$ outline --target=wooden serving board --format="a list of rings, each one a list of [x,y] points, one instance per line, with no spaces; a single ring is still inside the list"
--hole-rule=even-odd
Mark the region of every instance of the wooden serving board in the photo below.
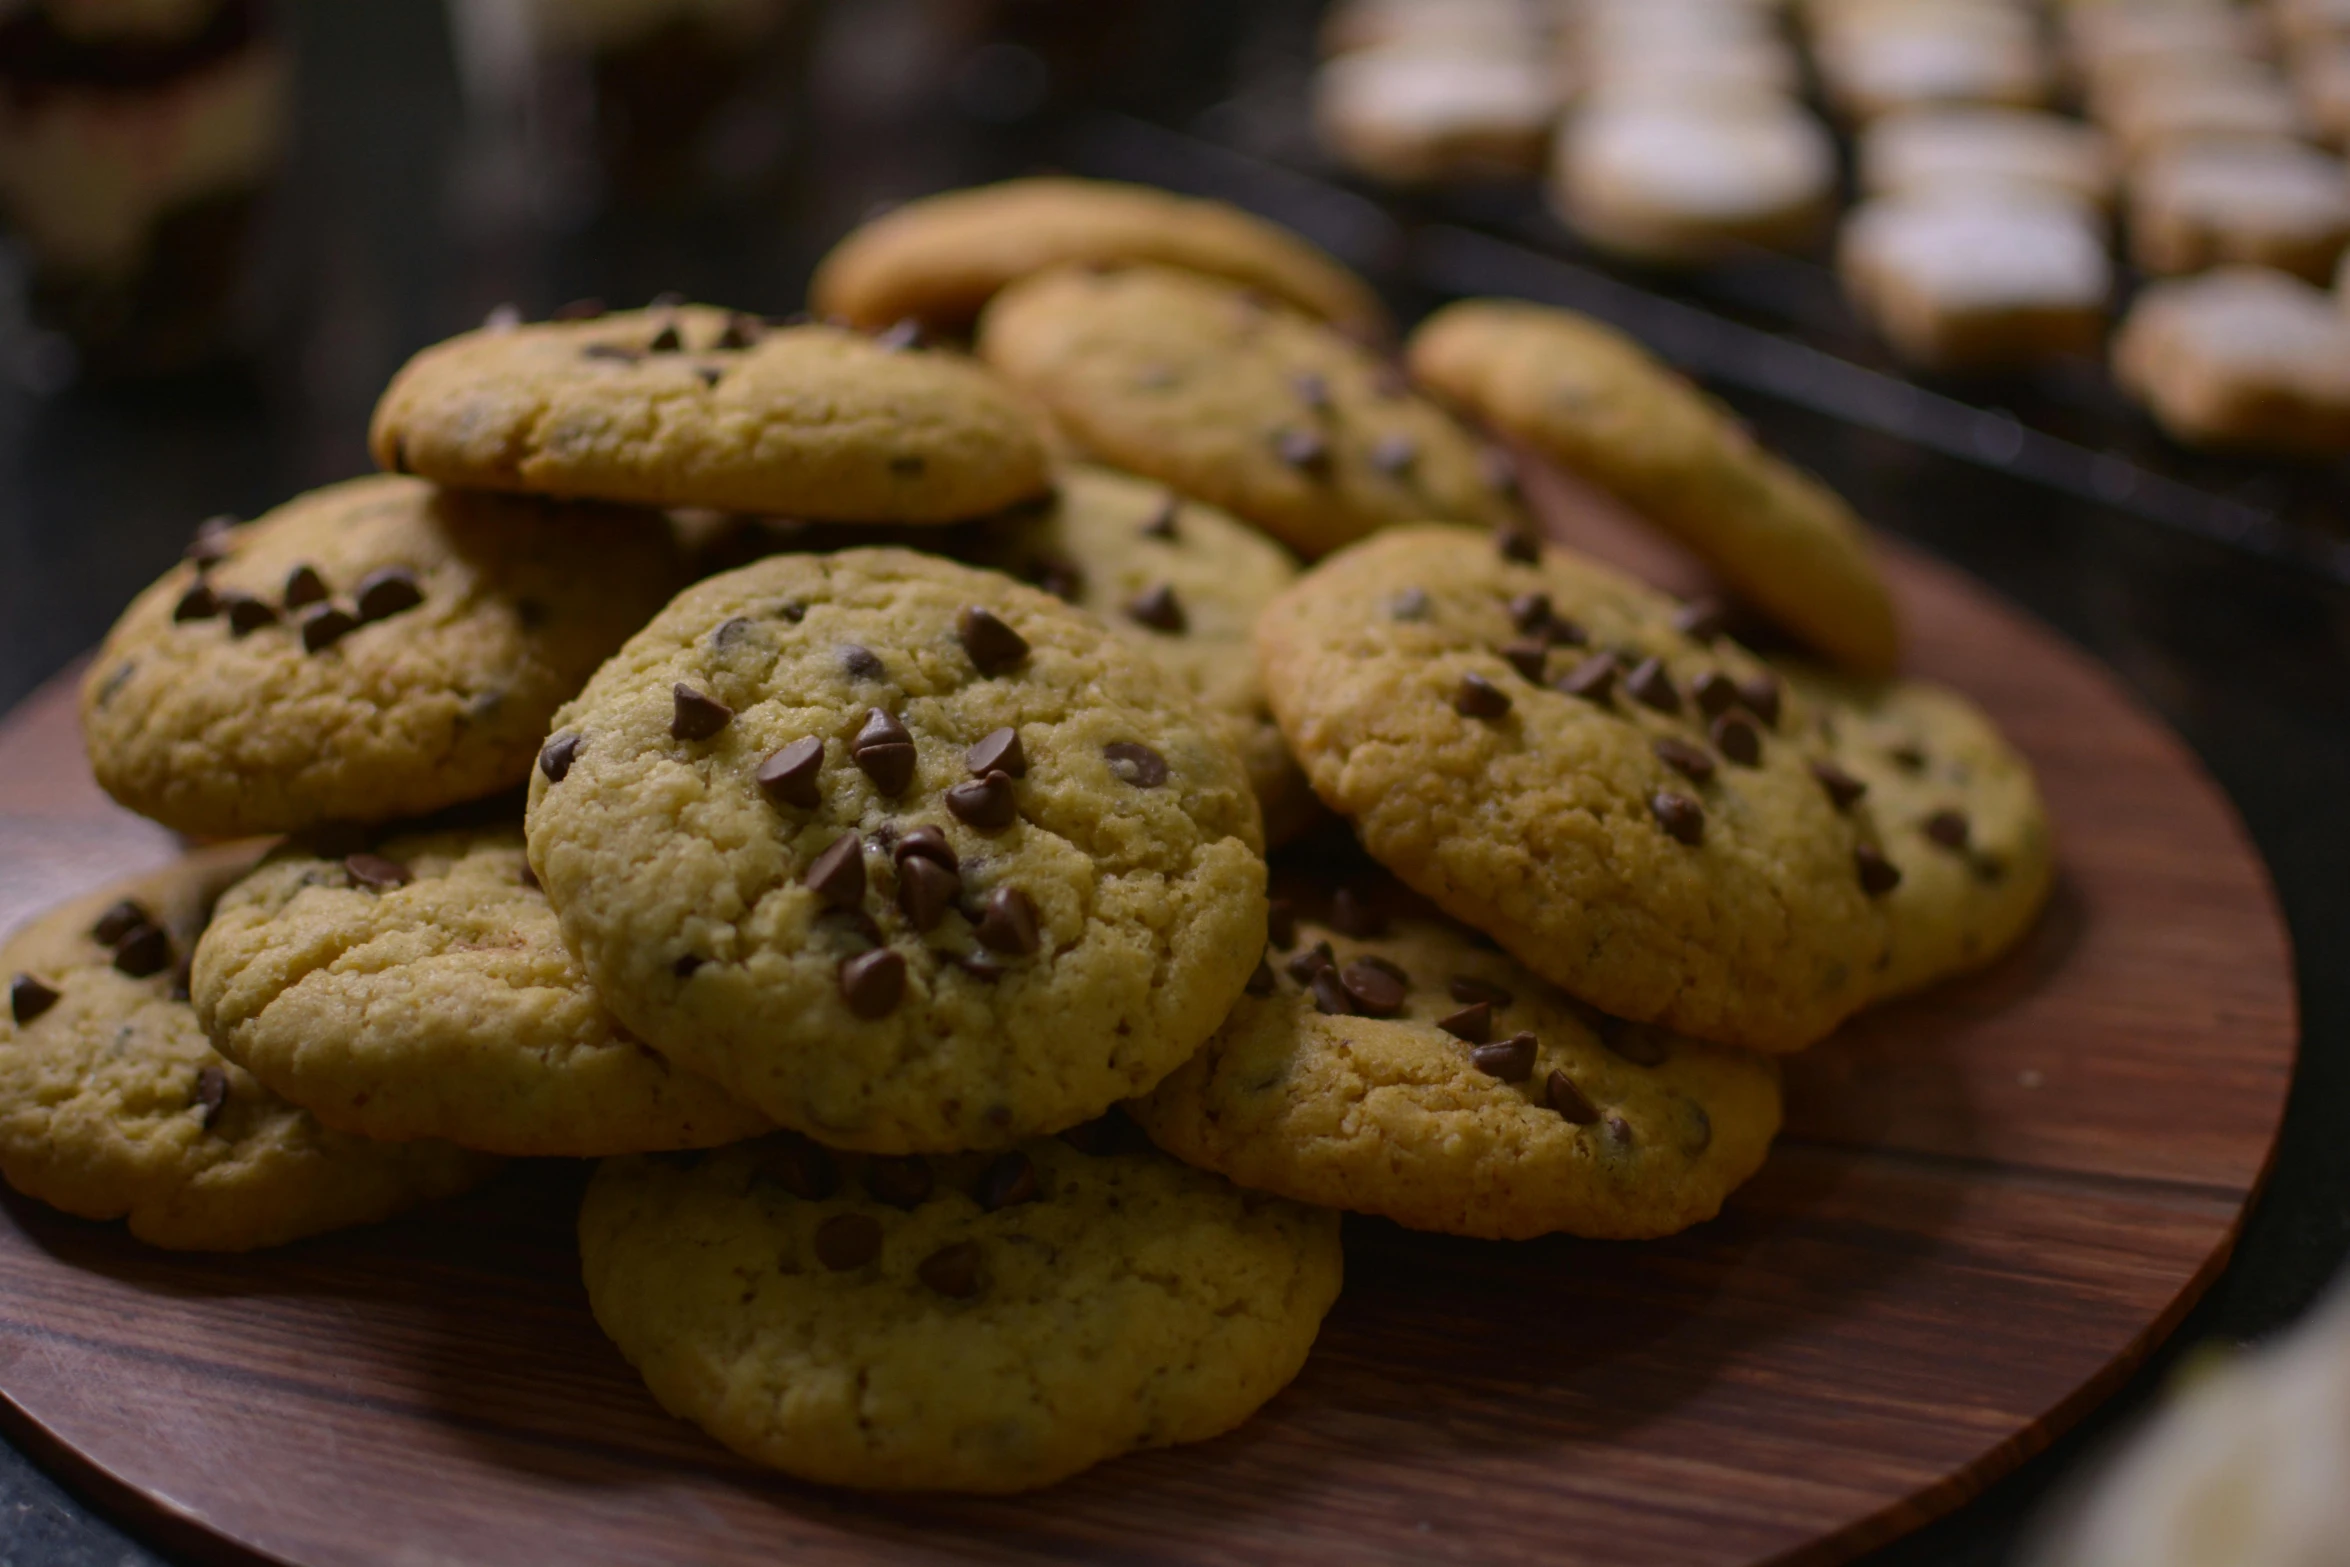
[[[297,1563],[810,1563],[972,1561],[1562,1563],[1689,1567],[1844,1560],[1955,1505],[2038,1448],[2116,1384],[2177,1321],[2221,1267],[2270,1156],[2297,1048],[2288,940],[2262,868],[2223,798],[2177,742],[2088,660],[1945,569],[1905,552],[1891,560],[1914,634],[1913,668],[1975,694],[2038,765],[2056,821],[2064,874],[2051,910],[2027,945],[1988,973],[1866,1017],[1791,1066],[1789,1129],[1765,1170],[1713,1224],[1660,1244],[1468,1243],[1350,1219],[1347,1287],[1297,1383],[1226,1439],[1112,1462],[1046,1493],[1007,1499],[862,1496],[807,1487],[749,1467],[657,1408],[587,1315],[570,1230],[580,1166],[518,1166],[481,1193],[390,1225],[237,1260],[166,1255],[11,1196],[0,1208],[0,1403],[15,1437],[176,1547],[206,1558]],[[105,805],[82,773],[67,690],[52,687],[0,728],[0,920],[169,851],[161,835]]]

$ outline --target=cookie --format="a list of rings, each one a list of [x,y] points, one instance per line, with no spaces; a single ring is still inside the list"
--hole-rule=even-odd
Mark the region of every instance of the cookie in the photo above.
[[[1252,970],[1265,922],[1259,814],[1241,761],[1182,685],[1093,617],[999,574],[895,549],[774,557],[690,588],[614,658],[560,716],[530,791],[529,854],[574,949],[609,1008],[641,1038],[777,1121],[832,1145],[885,1153],[1000,1146],[1084,1120],[1155,1083],[1211,1034]]]
[[[1433,315],[1411,338],[1407,353],[1415,378],[1473,415],[1603,486],[1694,551],[1733,589],[1813,648],[1863,672],[1888,673],[1899,657],[1899,632],[1890,592],[1877,572],[1860,522],[1835,493],[1758,447],[1736,419],[1620,332],[1573,312],[1505,301],[1481,300],[1458,303]]]
[[[1846,814],[1820,776],[1802,705],[1755,659],[1716,637],[1657,593],[1565,550],[1496,546],[1454,527],[1393,529],[1321,564],[1266,610],[1258,632],[1265,683],[1277,720],[1320,798],[1353,823],[1364,849],[1408,885],[1493,938],[1531,969],[1608,1014],[1746,1048],[1783,1053],[1816,1041],[1864,1002],[1885,942],[1886,863],[1865,819]]]
[[[456,1194],[488,1175],[496,1161],[435,1142],[380,1143],[328,1130],[213,1051],[186,998],[184,965],[216,895],[252,866],[255,850],[233,846],[200,851],[162,871],[72,901],[37,918],[0,948],[0,972],[10,982],[9,1008],[0,1015],[0,1172],[16,1190],[83,1218],[124,1219],[137,1239],[173,1250],[243,1251],[382,1219],[420,1202]]]
[[[1158,485],[1100,467],[1074,466],[1062,471],[1056,502],[978,527],[956,552],[967,560],[1007,572],[1093,613],[1181,683],[1219,723],[1244,764],[1263,811],[1269,841],[1285,841],[1315,818],[1313,797],[1271,718],[1258,677],[1253,640],[1256,619],[1267,603],[1298,576],[1297,564],[1281,547],[1220,510],[1183,499]]]
[[[2051,87],[2051,68],[2038,40],[2035,20],[2021,11],[1997,6],[1944,7],[1914,4],[1860,8],[1814,31],[1813,57],[1827,101],[1844,117],[1864,123],[1879,116],[1947,103],[2030,108],[2045,102]]]
[[[1354,934],[1319,920],[1280,920],[1269,965],[1205,1048],[1132,1108],[1140,1124],[1167,1151],[1249,1187],[1320,1205],[1380,1215],[1412,1228],[1495,1239],[1523,1239],[1554,1232],[1617,1240],[1666,1236],[1713,1217],[1727,1195],[1759,1168],[1780,1122],[1779,1074],[1775,1061],[1596,1017],[1467,930],[1437,918],[1389,917],[1368,931],[1357,916]]]
[[[727,1149],[691,1165],[652,1157],[606,1161],[589,1186],[578,1222],[584,1275],[593,1313],[663,1406],[748,1458],[824,1485],[1003,1493],[1044,1486],[1125,1451],[1209,1439],[1238,1425],[1296,1375],[1341,1284],[1339,1217],[1237,1188],[1093,1127],[1079,1147],[1042,1139],[996,1156],[837,1159],[789,1135]]]
[[[1974,185],[1878,198],[1853,209],[1840,236],[1838,264],[1848,298],[1904,358],[1943,371],[2007,368],[2095,350],[2102,339],[2113,274],[2096,215],[2072,198],[2039,189]]]
[[[376,407],[369,440],[378,465],[460,487],[857,522],[935,522],[983,514],[1040,494],[1049,482],[1044,445],[1025,410],[986,374],[956,357],[880,342],[829,326],[768,327],[756,318],[697,305],[474,331],[423,350],[397,374]]]
[[[1698,98],[1677,90],[1657,89],[1596,94],[1569,114],[1560,128],[1551,171],[1550,198],[1560,217],[1593,246],[1639,262],[1674,266],[1709,262],[1750,246],[1791,249],[1809,244],[1832,209],[1836,178],[1835,148],[1824,127],[1796,101],[1773,94],[1741,92]]]
[[[1939,193],[1952,188],[2025,188],[2068,196],[2100,210],[2111,204],[2115,185],[2114,159],[2105,138],[2092,127],[2051,113],[1977,106],[1947,106],[1890,115],[1868,124],[1856,143],[1858,182],[1864,194],[1875,196]]]
[[[242,528],[205,528],[182,564],[143,592],[112,629],[83,682],[80,716],[96,780],[123,805],[183,833],[219,837],[292,831],[330,820],[377,821],[417,815],[521,785],[557,707],[664,602],[684,576],[676,545],[659,517],[637,511],[444,491],[412,478],[374,476],[299,496]]]
[[[1347,54],[1324,63],[1315,77],[1313,111],[1320,140],[1348,166],[1373,178],[1399,184],[1519,178],[1539,170],[1559,107],[1558,92],[1545,62],[1534,52],[1410,43]]]
[[[2155,274],[2184,274],[2233,262],[2273,268],[2319,284],[2327,280],[2350,235],[2350,178],[2342,162],[2291,142],[2224,141],[2186,144],[2148,159],[2134,171],[2130,184],[2130,255],[2138,267]]]
[[[1889,943],[1875,975],[1874,998],[1886,999],[1989,964],[2023,937],[2046,900],[2055,877],[2051,829],[2032,769],[1977,706],[1958,693],[1926,682],[1863,682],[1809,666],[1782,664],[1779,671],[1808,702],[1817,747],[1860,792],[1851,808],[1867,817],[1900,882],[1885,898]]]
[[[2310,129],[2289,86],[2270,66],[2247,61],[2215,64],[2199,61],[2191,65],[2149,71],[2114,82],[2101,95],[2099,117],[2132,162],[2190,144],[2222,140],[2293,141]]]
[[[2145,405],[2170,436],[2184,445],[2288,456],[2327,456],[2350,449],[2350,320],[2326,292],[2278,272],[2231,266],[2196,277],[2153,285],[2140,293],[2113,342],[2112,367],[2122,390]]]
[[[614,1023],[562,942],[553,910],[530,873],[518,824],[402,834],[341,855],[288,844],[223,897],[196,953],[191,991],[200,1021],[223,1054],[334,1129],[391,1141],[430,1137],[509,1156],[584,1157],[713,1145],[761,1134],[770,1124],[704,1079],[674,1068]]]
[[[1311,558],[1387,525],[1435,518],[1496,524],[1516,520],[1517,508],[1470,434],[1412,392],[1393,368],[1328,328],[1217,281],[1160,268],[1137,267],[1102,274],[1067,269],[1029,279],[1001,294],[980,322],[980,355],[1040,400],[1080,444],[1106,462],[1162,481],[1254,523]]]
[[[910,319],[937,333],[966,332],[995,293],[1024,277],[1065,264],[1100,265],[1153,262],[1212,276],[1265,293],[1349,332],[1377,339],[1391,330],[1385,309],[1367,283],[1299,236],[1224,202],[1188,198],[1141,185],[1040,176],[945,193],[912,202],[849,233],[820,263],[810,284],[811,309],[875,331]]]

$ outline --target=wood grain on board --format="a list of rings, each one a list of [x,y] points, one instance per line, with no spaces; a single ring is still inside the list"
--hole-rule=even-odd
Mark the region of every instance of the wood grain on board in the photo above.
[[[194,1554],[308,1564],[624,1562],[1527,1562],[1696,1567],[1842,1560],[1946,1510],[2022,1459],[2116,1383],[2175,1322],[2220,1267],[2273,1148],[2298,1037],[2287,940],[2263,871],[2224,800],[2178,744],[2091,662],[1947,570],[1903,551],[1890,560],[1915,637],[1911,667],[1975,694],[2036,762],[2055,817],[2065,877],[2030,941],[1991,971],[1864,1018],[1791,1066],[1789,1131],[1764,1171],[1716,1222],[1662,1244],[1472,1243],[1349,1220],[1347,1287],[1300,1379],[1243,1429],[1217,1442],[1117,1460],[1048,1492],[1012,1499],[861,1496],[803,1486],[749,1467],[656,1407],[586,1314],[570,1230],[580,1166],[518,1165],[481,1193],[392,1224],[238,1260],[169,1256],[10,1196],[0,1208],[0,1394],[14,1433],[153,1531]],[[162,852],[160,836],[104,805],[76,764],[69,697],[53,687],[0,730],[0,863],[39,863],[43,899]],[[1607,522],[1550,495],[1546,508],[1564,534],[1607,550]]]

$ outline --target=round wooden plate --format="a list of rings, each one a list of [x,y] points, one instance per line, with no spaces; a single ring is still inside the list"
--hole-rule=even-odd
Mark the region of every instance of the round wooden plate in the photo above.
[[[2176,1322],[2222,1265],[2272,1150],[2298,1038],[2287,938],[2262,868],[2221,795],[2178,744],[2091,662],[1945,569],[1903,552],[1891,560],[1914,632],[1913,667],[1976,695],[2038,765],[2057,824],[2065,876],[2035,936],[1993,971],[1866,1017],[1791,1066],[1789,1128],[1765,1170],[1715,1222],[1664,1244],[1468,1243],[1350,1219],[1347,1287],[1300,1379],[1240,1432],[1204,1445],[1116,1460],[1049,1492],[1010,1499],[863,1496],[815,1489],[751,1468],[658,1409],[586,1312],[570,1229],[580,1167],[518,1166],[480,1194],[394,1224],[241,1259],[172,1256],[11,1197],[0,1211],[0,1388],[16,1437],[194,1555],[299,1563],[1115,1561],[1585,1563],[1666,1567],[1840,1561],[1952,1507],[2035,1450],[2119,1381]],[[159,834],[104,805],[81,772],[68,695],[53,688],[0,729],[0,925],[46,900],[169,851]]]

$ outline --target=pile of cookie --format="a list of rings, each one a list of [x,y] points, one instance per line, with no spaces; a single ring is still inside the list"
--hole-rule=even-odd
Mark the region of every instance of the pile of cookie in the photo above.
[[[417,355],[381,398],[371,435],[384,474],[327,487],[243,525],[209,524],[105,640],[82,693],[90,763],[118,801],[207,845],[167,870],[48,913],[0,949],[0,1172],[21,1191],[167,1247],[242,1250],[377,1219],[483,1180],[501,1157],[598,1159],[577,1224],[594,1314],[664,1406],[758,1461],[831,1484],[1000,1491],[1046,1484],[1115,1453],[1227,1431],[1292,1379],[1340,1287],[1340,1210],[1469,1237],[1663,1237],[1705,1220],[1760,1166],[1781,1119],[1778,1063],[1868,1004],[1991,960],[2034,918],[2052,867],[2031,771],[1963,698],[1896,679],[1897,617],[1851,513],[1632,344],[1594,321],[1504,301],[1456,304],[1389,356],[1379,300],[1326,256],[1239,211],[1138,188],[1038,179],[918,201],[848,236],[816,276],[808,320],[681,304],[492,322]],[[1492,435],[1574,469],[1682,540],[1808,655],[1771,662],[1727,638],[1720,619],[1540,538]]]

